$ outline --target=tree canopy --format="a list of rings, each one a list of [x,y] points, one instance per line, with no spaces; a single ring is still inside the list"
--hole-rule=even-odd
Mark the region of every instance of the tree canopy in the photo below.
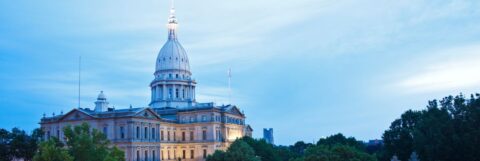
[[[383,156],[380,159],[385,160],[396,154],[399,160],[408,160],[414,151],[420,160],[429,161],[470,160],[479,160],[480,156],[477,149],[480,144],[480,118],[480,94],[471,95],[469,99],[461,94],[454,97],[450,96],[446,97],[439,101],[435,100],[429,101],[426,109],[419,111],[414,111],[410,110],[401,115],[400,119],[393,121],[389,129],[384,132],[383,137],[385,145]]]

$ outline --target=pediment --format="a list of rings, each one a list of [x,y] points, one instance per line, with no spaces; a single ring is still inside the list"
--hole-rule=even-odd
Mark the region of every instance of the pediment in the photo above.
[[[58,120],[81,120],[90,119],[94,118],[94,117],[84,112],[77,109],[74,109],[72,110],[66,114],[61,118]]]
[[[138,112],[137,112],[135,116],[138,117],[146,118],[151,119],[160,119],[160,116],[152,110],[149,108],[145,108],[147,109],[142,110]]]
[[[235,106],[234,106],[230,108],[225,112],[227,112],[231,114],[242,116],[243,116],[243,113]]]

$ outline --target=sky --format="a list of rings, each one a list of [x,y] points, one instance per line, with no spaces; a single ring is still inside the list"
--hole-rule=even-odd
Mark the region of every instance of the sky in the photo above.
[[[262,128],[273,128],[276,144],[289,145],[301,140],[309,142],[337,133],[363,140],[379,139],[392,122],[408,109],[419,110],[424,109],[427,101],[461,93],[469,95],[480,91],[480,2],[475,0],[410,0],[392,1],[370,0],[246,0],[236,1],[204,0],[200,1],[176,0],[175,5],[179,25],[178,36],[188,55],[193,76],[197,82],[197,101],[202,102],[215,102],[219,105],[229,103],[227,69],[232,69],[232,102],[247,114],[247,122],[254,128],[254,137],[262,138]],[[18,127],[29,131],[40,126],[38,122],[44,113],[50,116],[54,113],[67,112],[77,106],[78,58],[82,56],[82,69],[81,106],[92,108],[99,92],[104,91],[109,101],[115,108],[148,107],[150,96],[149,84],[153,77],[156,56],[168,36],[166,26],[170,3],[166,0],[107,0],[103,1],[83,0],[56,1],[0,0],[0,129]]]

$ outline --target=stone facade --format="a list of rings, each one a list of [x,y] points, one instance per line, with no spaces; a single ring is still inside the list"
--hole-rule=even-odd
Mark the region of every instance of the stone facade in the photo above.
[[[155,78],[150,84],[152,94],[149,107],[118,109],[110,108],[106,97],[102,90],[95,102],[95,108],[76,108],[67,113],[50,117],[43,117],[40,122],[41,127],[45,134],[45,139],[56,137],[65,142],[62,128],[70,125],[75,126],[86,122],[93,128],[103,132],[114,145],[125,151],[126,159],[130,161],[158,161],[162,160],[203,161],[207,155],[211,154],[216,150],[225,150],[235,139],[252,135],[252,128],[245,124],[245,115],[235,105],[227,105],[217,106],[213,103],[198,103],[195,99],[195,81],[191,76],[188,57],[185,51],[178,41],[176,34],[176,23],[175,11],[172,7],[168,23],[168,40],[159,53],[156,62],[156,66],[154,74]]]

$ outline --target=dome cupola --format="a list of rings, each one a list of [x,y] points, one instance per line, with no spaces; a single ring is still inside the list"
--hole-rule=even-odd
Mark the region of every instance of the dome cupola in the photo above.
[[[167,25],[168,29],[168,37],[167,41],[163,46],[160,51],[157,57],[156,64],[156,73],[164,71],[180,71],[190,73],[189,61],[185,50],[179,42],[177,36],[176,30],[178,25],[177,20],[175,14],[175,10],[172,5]]]
[[[172,6],[168,20],[168,39],[161,49],[156,60],[155,79],[150,83],[151,91],[151,102],[149,105],[154,108],[167,108],[165,107],[181,108],[192,107],[195,103],[195,88],[196,84],[195,80],[191,78],[192,73],[190,71],[189,60],[186,52],[178,40],[176,31],[178,24],[175,14],[175,10],[172,1]]]

